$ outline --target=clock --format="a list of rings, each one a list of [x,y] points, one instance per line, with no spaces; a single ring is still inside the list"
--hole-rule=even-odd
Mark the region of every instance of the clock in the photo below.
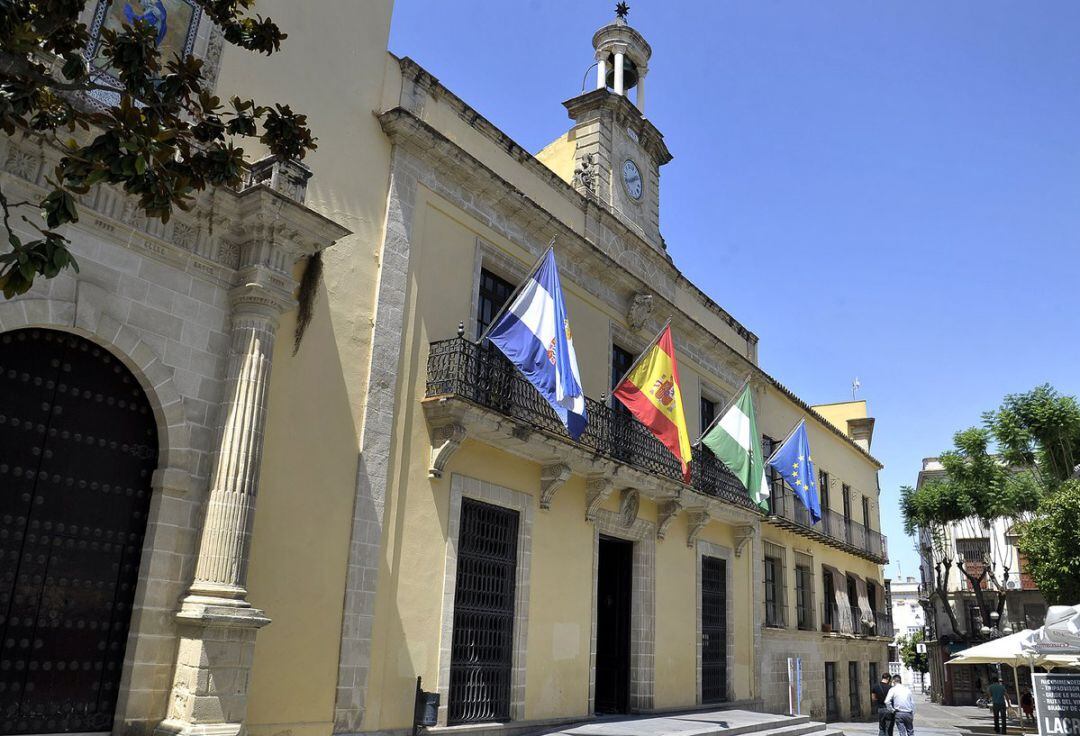
[[[626,191],[633,199],[638,200],[641,198],[643,190],[643,183],[641,175],[636,164],[632,160],[628,159],[624,162],[622,169],[623,180]]]

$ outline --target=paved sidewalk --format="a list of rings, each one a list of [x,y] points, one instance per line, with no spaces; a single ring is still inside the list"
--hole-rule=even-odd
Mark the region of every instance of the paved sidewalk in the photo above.
[[[734,736],[782,728],[795,724],[805,723],[809,720],[806,716],[796,717],[733,709],[712,711],[707,710],[651,716],[623,716],[612,718],[603,718],[596,721],[547,732],[542,736],[720,736]]]
[[[992,711],[974,706],[945,706],[933,703],[924,695],[916,693],[916,709],[914,723],[916,736],[994,736]],[[877,721],[872,722],[858,722],[830,723],[829,727],[843,730],[846,736],[876,736],[878,732]],[[1030,734],[1037,732],[1033,725],[1023,730],[1011,724],[1007,732],[1009,736],[1018,736],[1024,733]]]

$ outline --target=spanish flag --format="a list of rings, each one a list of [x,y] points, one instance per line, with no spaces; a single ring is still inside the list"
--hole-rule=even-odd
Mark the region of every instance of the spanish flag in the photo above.
[[[676,360],[669,323],[627,373],[613,392],[614,396],[672,452],[682,465],[684,479],[689,482],[690,472],[691,448],[682,401]]]

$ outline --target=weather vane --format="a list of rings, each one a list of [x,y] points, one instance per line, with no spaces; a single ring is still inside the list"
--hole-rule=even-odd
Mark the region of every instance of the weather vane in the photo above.
[[[625,19],[629,12],[629,5],[625,2],[618,2],[615,10],[616,16],[620,18]]]
[[[855,377],[852,383],[852,394],[853,400],[856,400],[857,391],[861,388],[861,383],[858,377]]]

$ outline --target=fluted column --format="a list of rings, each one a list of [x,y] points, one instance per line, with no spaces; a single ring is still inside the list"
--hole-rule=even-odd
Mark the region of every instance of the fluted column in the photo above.
[[[293,304],[292,295],[281,287],[282,277],[265,266],[267,251],[256,248],[244,254],[250,265],[240,271],[239,284],[230,293],[231,314],[230,339],[222,401],[219,410],[218,437],[193,583],[177,614],[181,637],[167,717],[158,728],[158,734],[184,734],[188,736],[235,736],[240,733],[246,716],[248,687],[257,631],[271,621],[247,601],[246,582],[264,436],[273,349],[279,315]]]
[[[218,597],[239,602],[245,598],[248,560],[263,442],[268,387],[277,321],[276,309],[261,303],[252,304],[246,290],[234,296],[231,342],[224,389],[225,401],[221,408],[222,418],[219,424],[220,444],[213,472],[202,537],[191,594],[195,596]]]

